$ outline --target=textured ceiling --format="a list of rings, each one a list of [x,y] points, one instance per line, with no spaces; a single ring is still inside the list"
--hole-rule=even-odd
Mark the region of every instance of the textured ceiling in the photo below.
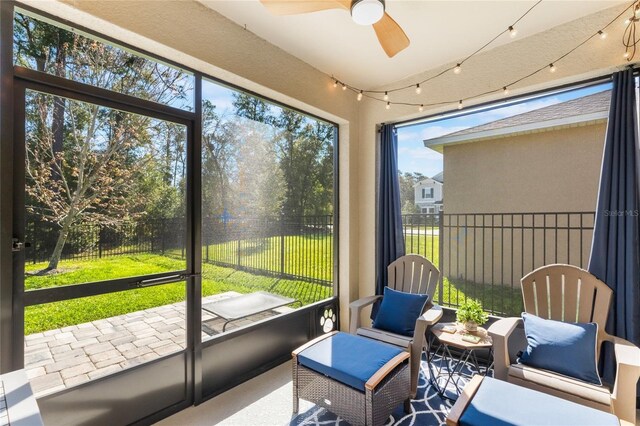
[[[348,12],[343,10],[331,10],[295,16],[273,16],[256,0],[197,0],[273,44],[322,71],[359,87],[375,88],[465,57],[520,17],[536,1],[427,1],[387,0],[387,11],[404,29],[411,40],[411,45],[393,58],[388,58],[379,45],[372,28],[357,25],[352,21]],[[517,25],[518,35],[514,40],[504,33],[490,48],[510,43],[587,15],[626,2],[617,0],[599,1],[557,1],[545,0]]]

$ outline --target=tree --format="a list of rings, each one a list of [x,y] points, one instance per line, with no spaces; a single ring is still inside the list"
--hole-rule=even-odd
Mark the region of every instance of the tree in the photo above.
[[[422,173],[416,172],[401,172],[399,169],[398,174],[400,193],[400,197],[402,209],[402,213],[406,214],[419,213],[419,211],[415,203],[415,191],[414,189],[415,185],[426,178]]]
[[[185,183],[177,180],[180,166],[184,170],[184,145],[175,152],[170,149],[177,139],[184,137],[177,125],[162,126],[150,118],[50,95],[28,91],[26,102],[26,179],[27,209],[40,219],[59,225],[59,233],[47,267],[45,271],[55,270],[72,227],[79,223],[99,223],[113,227],[145,212],[141,206],[147,201],[146,194],[135,193],[149,167],[173,166],[171,171],[165,170],[164,183],[175,188]],[[187,77],[181,71],[155,63],[117,48],[109,46],[31,18],[18,14],[14,43],[18,64],[83,83],[140,97],[145,99],[171,104],[186,98],[186,92],[191,89],[185,82]],[[166,162],[158,161],[160,143],[164,143]]]

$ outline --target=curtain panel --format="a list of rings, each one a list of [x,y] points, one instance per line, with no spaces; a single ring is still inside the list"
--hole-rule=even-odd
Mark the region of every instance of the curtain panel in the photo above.
[[[382,125],[380,132],[380,157],[379,180],[377,202],[377,223],[376,230],[377,234],[376,263],[376,294],[381,295],[388,283],[387,266],[392,262],[405,254],[405,247],[402,226],[399,180],[398,175],[398,154],[397,131],[394,125]]]
[[[594,275],[611,287],[614,293],[606,329],[609,333],[628,340],[640,347],[640,233],[639,223],[640,197],[639,148],[638,143],[635,78],[632,69],[613,74],[613,85],[603,158],[593,240],[588,269]],[[612,349],[605,347],[603,366],[604,378],[609,382],[615,373]]]

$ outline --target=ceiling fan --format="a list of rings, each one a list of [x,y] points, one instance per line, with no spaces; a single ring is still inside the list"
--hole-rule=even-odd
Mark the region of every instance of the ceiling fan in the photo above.
[[[340,9],[349,10],[354,21],[361,25],[372,25],[379,41],[387,56],[392,57],[410,45],[410,41],[402,29],[385,11],[385,0],[260,0],[265,7],[274,15],[288,15],[308,13],[331,9]]]

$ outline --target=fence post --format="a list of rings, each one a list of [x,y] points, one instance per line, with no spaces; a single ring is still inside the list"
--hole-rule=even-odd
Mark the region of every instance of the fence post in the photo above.
[[[165,253],[165,239],[166,221],[164,220],[162,221],[161,236],[161,252],[163,256]]]
[[[98,245],[99,257],[101,260],[102,256],[102,233],[103,235],[102,229],[102,225],[99,225],[98,230]]]
[[[280,272],[282,278],[285,274],[285,224],[284,215],[281,215],[280,220],[280,251],[281,255],[280,264]]]
[[[246,223],[245,222],[244,226],[240,222],[239,220],[237,224],[234,231],[236,235],[235,235],[237,239],[237,262],[236,262],[238,267],[242,266],[241,265],[241,232],[240,230],[244,228],[245,225],[246,227]]]
[[[438,285],[439,286],[438,297],[438,304],[441,305],[443,304],[443,299],[444,287],[443,282],[445,274],[444,261],[444,212],[440,210],[439,214],[438,239],[438,246],[439,256],[438,267],[440,271],[440,277]]]

